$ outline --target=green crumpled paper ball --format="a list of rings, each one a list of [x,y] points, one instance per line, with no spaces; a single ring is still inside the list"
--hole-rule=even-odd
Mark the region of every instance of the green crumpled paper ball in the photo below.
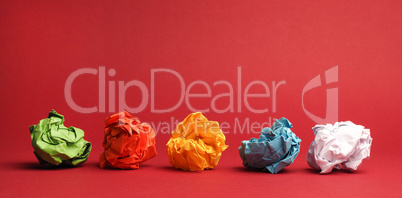
[[[84,135],[84,131],[78,128],[71,126],[67,128],[64,124],[64,116],[59,114],[53,109],[49,114],[47,118],[41,120],[37,125],[33,125],[29,127],[31,134],[32,145],[34,149],[34,153],[41,164],[63,165],[74,166],[80,165],[87,160],[92,147],[91,143],[83,139]]]

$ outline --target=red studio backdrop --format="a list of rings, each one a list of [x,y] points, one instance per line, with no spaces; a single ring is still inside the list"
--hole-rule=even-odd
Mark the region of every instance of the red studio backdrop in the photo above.
[[[356,1],[350,2],[328,1],[303,2],[299,1],[105,1],[14,1],[0,1],[0,85],[1,101],[0,197],[50,196],[55,197],[121,196],[164,197],[177,196],[204,197],[298,196],[315,197],[400,197],[401,170],[401,133],[398,126],[401,120],[402,13],[402,1]],[[330,120],[334,118],[340,121],[350,120],[370,129],[373,140],[370,159],[364,161],[356,172],[335,171],[326,175],[320,175],[306,164],[306,155],[314,135],[311,128],[320,121]],[[227,124],[224,130],[228,147],[215,169],[201,172],[187,172],[174,169],[169,163],[165,147],[176,120],[181,121],[194,110],[201,110],[208,119]],[[140,165],[138,170],[103,170],[99,168],[99,156],[102,152],[104,119],[124,107],[141,120],[154,125],[158,156]],[[88,161],[79,167],[70,169],[51,169],[40,166],[33,153],[28,127],[46,117],[52,108],[66,117],[65,125],[78,127],[85,131],[85,138],[94,145]],[[261,128],[272,123],[274,118],[286,117],[294,124],[292,130],[301,140],[301,150],[295,162],[277,174],[250,171],[243,167],[237,150],[241,141],[257,136]],[[316,87],[307,90],[307,85],[313,78]],[[232,93],[232,97],[218,97],[223,93]]]

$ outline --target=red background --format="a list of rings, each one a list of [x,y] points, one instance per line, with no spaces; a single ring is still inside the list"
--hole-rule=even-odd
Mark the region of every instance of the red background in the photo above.
[[[402,136],[398,126],[401,118],[400,86],[402,43],[402,1],[356,1],[352,2],[326,1],[313,2],[287,1],[266,1],[247,3],[243,1],[112,1],[17,1],[0,1],[0,78],[1,108],[0,197],[43,196],[67,197],[108,196],[234,196],[274,196],[339,197],[400,196],[401,170],[401,148],[399,143]],[[294,125],[293,131],[302,139],[301,151],[295,162],[278,174],[272,174],[249,171],[243,167],[237,150],[241,140],[258,136],[254,134],[235,134],[230,131],[226,135],[229,148],[224,153],[217,168],[198,173],[179,171],[169,166],[165,144],[169,138],[168,134],[157,134],[158,156],[142,164],[138,170],[102,170],[98,168],[98,158],[102,150],[103,122],[112,112],[85,114],[76,112],[67,105],[64,94],[64,83],[71,73],[80,68],[96,68],[100,66],[116,69],[115,77],[107,77],[107,81],[121,81],[140,80],[150,89],[150,70],[157,68],[167,68],[175,70],[183,76],[186,86],[196,80],[205,80],[211,87],[213,96],[228,90],[213,86],[214,82],[224,79],[236,85],[237,66],[242,66],[242,89],[252,80],[262,80],[270,86],[272,81],[286,80],[286,84],[278,88],[277,113],[272,112],[270,99],[252,99],[251,106],[258,108],[269,108],[269,113],[255,114],[242,107],[242,112],[220,114],[212,112],[203,114],[211,120],[232,123],[235,118],[243,119],[248,118],[253,122],[264,122],[270,117],[287,117]],[[355,173],[335,171],[327,175],[320,175],[306,164],[306,153],[314,137],[311,127],[316,124],[304,114],[301,104],[302,87],[313,77],[339,64],[339,108],[339,120],[349,120],[370,128],[373,139],[372,154]],[[81,168],[49,170],[40,166],[32,152],[28,127],[46,117],[52,107],[66,117],[65,125],[83,128],[86,139],[94,144],[88,161]],[[98,76],[88,75],[74,81],[72,89],[74,99],[79,105],[88,107],[98,105]],[[157,107],[169,107],[178,100],[178,81],[158,78],[156,90]],[[181,121],[191,112],[184,103],[175,111],[164,114],[151,113],[150,103],[143,112],[131,112],[143,121],[152,122],[169,121],[172,116]],[[306,108],[319,115],[325,115],[325,87],[320,87],[305,96]],[[139,89],[131,88],[127,90],[126,104],[135,107],[141,102]],[[192,99],[193,107],[209,108],[211,99]],[[220,104],[224,107],[227,102],[223,98]]]

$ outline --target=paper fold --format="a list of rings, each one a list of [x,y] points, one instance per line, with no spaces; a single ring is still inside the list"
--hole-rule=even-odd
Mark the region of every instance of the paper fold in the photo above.
[[[249,140],[245,140],[241,142],[241,146],[238,148],[240,156],[243,161],[243,165],[246,167],[265,171],[269,171],[271,173],[277,173],[285,167],[293,163],[298,154],[300,150],[300,144],[301,140],[291,131],[292,125],[286,118],[282,118],[275,121],[271,128],[267,127],[262,130],[259,139],[253,138]]]
[[[350,170],[357,170],[363,159],[369,158],[372,140],[369,129],[365,129],[362,125],[357,125],[350,121],[344,122],[336,122],[335,124],[317,125],[312,128],[315,135],[315,139],[311,144],[307,156],[307,163],[313,168],[321,171],[321,173],[327,173],[332,172],[333,168],[340,169],[342,168]]]

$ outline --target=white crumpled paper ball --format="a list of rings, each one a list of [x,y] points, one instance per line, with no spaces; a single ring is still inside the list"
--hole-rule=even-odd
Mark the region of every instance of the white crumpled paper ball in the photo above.
[[[365,158],[369,158],[372,140],[369,129],[365,129],[364,126],[357,125],[350,121],[344,122],[336,122],[335,124],[317,125],[312,128],[315,135],[315,139],[311,144],[307,156],[307,162],[312,168],[320,170],[322,174],[331,172],[333,168],[340,169],[342,168],[350,170],[356,170]]]

